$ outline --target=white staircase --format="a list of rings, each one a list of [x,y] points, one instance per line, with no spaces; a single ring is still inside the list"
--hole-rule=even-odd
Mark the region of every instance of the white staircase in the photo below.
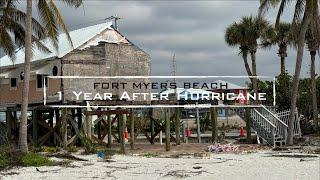
[[[256,108],[251,108],[250,111],[250,115],[252,123],[252,124],[251,128],[255,131],[256,131],[258,136],[265,140],[269,145],[275,146],[279,145],[283,145],[286,143],[288,128],[288,124],[290,111],[284,111],[277,113],[268,109],[268,108],[262,105],[260,107]],[[301,136],[301,132],[300,127],[299,120],[297,112],[296,111],[294,126],[294,136]],[[236,109],[237,114],[242,118],[245,119],[245,111],[242,109]]]

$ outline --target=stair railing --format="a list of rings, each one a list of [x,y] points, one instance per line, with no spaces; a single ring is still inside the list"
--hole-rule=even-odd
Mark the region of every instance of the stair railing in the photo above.
[[[271,140],[270,144],[274,145],[275,137],[276,133],[276,128],[277,128],[275,124],[270,121],[256,109],[252,109],[251,112],[251,117],[253,121],[254,121],[262,128],[266,131],[271,134],[271,137],[263,137],[263,134],[260,134],[261,137],[267,141],[270,139]]]
[[[275,130],[275,134],[279,137],[276,138],[280,138],[286,141],[287,137],[287,135],[288,125],[284,122],[274,113],[269,110],[269,109],[262,105],[261,108],[259,108],[261,114],[270,121],[276,126]]]

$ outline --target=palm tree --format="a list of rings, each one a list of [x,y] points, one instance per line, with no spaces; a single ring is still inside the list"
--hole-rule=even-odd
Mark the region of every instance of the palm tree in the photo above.
[[[240,50],[240,53],[242,56],[248,76],[257,76],[256,65],[256,53],[259,45],[258,40],[259,38],[266,39],[268,35],[266,34],[271,27],[268,22],[262,18],[258,18],[251,16],[248,17],[243,17],[239,22],[235,22],[229,26],[226,30],[225,35],[225,40],[229,46],[239,46]],[[251,78],[250,79],[255,93],[258,93],[257,78]],[[250,54],[251,60],[251,69],[247,59],[248,54]]]
[[[0,2],[0,35],[1,33],[0,40],[0,48],[9,56],[10,56],[13,61],[15,57],[14,51],[16,47],[23,47],[25,43],[25,30],[26,14],[15,7],[18,0],[4,0]],[[32,19],[33,32],[32,37],[33,43],[40,49],[44,51],[50,51],[39,41],[45,37],[45,31],[39,22],[34,19]]]
[[[317,53],[317,50],[319,50],[319,44],[320,40],[319,35],[320,37],[319,30],[311,24],[308,29],[306,35],[306,42],[308,49],[310,53],[311,59],[310,71],[311,83],[312,105],[313,119],[317,128],[319,127],[318,116],[317,102],[316,83],[315,64],[315,57]]]
[[[21,117],[19,133],[19,148],[21,152],[28,152],[27,139],[27,122],[28,100],[29,90],[30,68],[30,61],[32,54],[32,0],[27,0],[26,28],[25,45],[25,54],[24,75],[23,92],[21,109]],[[72,42],[69,34],[63,19],[54,1],[55,0],[37,0],[37,6],[38,10],[40,19],[45,28],[47,36],[50,38],[54,46],[58,49],[58,27],[61,27],[66,34],[71,46],[72,46]],[[64,2],[73,7],[78,7],[82,4],[82,0],[61,0]]]
[[[299,33],[297,43],[297,53],[295,71],[294,80],[293,78],[292,95],[290,109],[290,118],[288,126],[288,131],[287,144],[292,146],[293,142],[293,131],[294,123],[295,115],[294,117],[296,106],[298,93],[298,89],[301,69],[305,42],[305,38],[308,27],[312,22],[319,30],[319,11],[318,0],[296,0],[295,3],[295,7],[293,20],[293,24],[297,24],[300,23],[299,28]],[[275,25],[277,30],[279,28],[280,20],[281,16],[285,9],[288,2],[290,1],[286,0],[262,0],[259,9],[259,17],[261,17],[267,12],[270,7],[275,7],[280,4],[276,21]]]
[[[293,35],[291,28],[293,28],[290,23],[280,23],[279,28],[277,31],[275,28],[270,29],[270,32],[266,40],[265,38],[264,41],[262,44],[263,46],[268,47],[272,46],[273,45],[277,45],[278,47],[278,55],[280,58],[280,75],[285,75],[286,71],[285,64],[285,60],[287,56],[287,52],[288,46],[293,44],[294,40]]]

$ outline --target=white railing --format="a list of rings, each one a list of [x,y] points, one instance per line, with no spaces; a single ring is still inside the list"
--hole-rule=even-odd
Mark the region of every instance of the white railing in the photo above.
[[[267,108],[265,106],[261,106],[261,108],[259,108],[259,112],[270,121],[276,126],[275,133],[280,139],[286,140],[287,136],[288,125],[279,118],[278,115],[272,112]]]
[[[265,132],[266,130],[266,134],[261,134],[259,135],[271,144],[274,145],[275,137],[276,125],[274,124],[270,121],[264,116],[256,109],[252,109],[250,115],[251,113],[251,118],[254,122],[255,123],[259,125]],[[267,134],[271,134],[271,138],[269,135]],[[258,131],[258,129],[255,130]]]
[[[295,113],[294,126],[294,136],[301,137],[301,136],[300,119],[298,113],[296,109]],[[277,111],[277,116],[286,124],[290,123],[289,122],[290,116],[290,110],[286,110],[278,112]]]

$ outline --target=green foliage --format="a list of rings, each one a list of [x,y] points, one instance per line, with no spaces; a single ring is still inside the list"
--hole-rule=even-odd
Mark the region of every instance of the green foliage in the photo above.
[[[201,132],[205,132],[205,131],[209,130],[209,128],[211,125],[211,121],[209,117],[210,116],[203,116],[199,118],[200,122],[200,128]]]
[[[36,166],[34,167],[43,166],[51,166],[55,164],[54,161],[51,160],[45,157],[35,153],[30,153],[23,155],[21,159],[21,162],[23,166]]]
[[[0,169],[3,168],[7,167],[9,165],[9,161],[7,156],[3,153],[0,153]]]
[[[151,153],[153,152],[149,152],[147,153],[142,154],[139,156],[148,157],[146,158],[158,157],[159,155],[159,154],[155,152]]]
[[[306,79],[300,80],[299,87],[299,94],[297,102],[297,106],[300,113],[302,112],[305,117],[307,117],[307,119],[311,119],[310,118],[312,114],[312,102],[311,85],[311,79],[307,78],[309,79]]]
[[[67,149],[68,152],[73,153],[78,151],[77,147],[75,146],[68,146]]]
[[[51,153],[55,153],[59,152],[59,148],[57,147],[44,147],[43,150],[44,152]]]
[[[292,81],[292,77],[286,74],[284,75],[280,75],[276,77],[276,102],[277,110],[281,111],[290,109],[290,104],[292,96],[291,93]],[[299,113],[303,115],[308,118],[310,118],[312,114],[312,103],[311,84],[311,80],[310,78],[306,78],[300,80],[298,97],[297,106]],[[260,81],[259,80],[258,85],[259,92],[263,92],[267,93],[267,101],[266,101],[261,102],[265,105],[270,105],[271,107],[273,100],[273,91],[272,82],[270,81]],[[317,91],[317,96],[318,102],[320,102],[320,77],[318,77],[316,81]],[[318,103],[318,108],[320,108],[320,104]]]
[[[40,152],[44,152],[44,147],[42,146],[37,146],[39,145],[35,146],[32,146],[30,150],[30,151],[35,153]]]
[[[258,47],[257,40],[260,38],[264,39],[268,37],[269,30],[272,28],[268,21],[263,18],[261,18],[250,16],[243,16],[239,22],[235,22],[228,26],[225,32],[225,39],[226,43],[230,46],[239,46],[240,48],[240,54],[244,55],[248,53],[250,51],[254,51]]]
[[[290,109],[291,89],[292,85],[292,77],[287,74],[283,75],[281,75],[277,77],[276,82],[276,94],[277,92],[276,99],[276,103],[279,111],[286,110]]]
[[[81,142],[83,143],[84,147],[85,153],[88,154],[96,153],[97,151],[97,145],[93,143],[94,142],[90,139],[82,132],[80,136]]]

